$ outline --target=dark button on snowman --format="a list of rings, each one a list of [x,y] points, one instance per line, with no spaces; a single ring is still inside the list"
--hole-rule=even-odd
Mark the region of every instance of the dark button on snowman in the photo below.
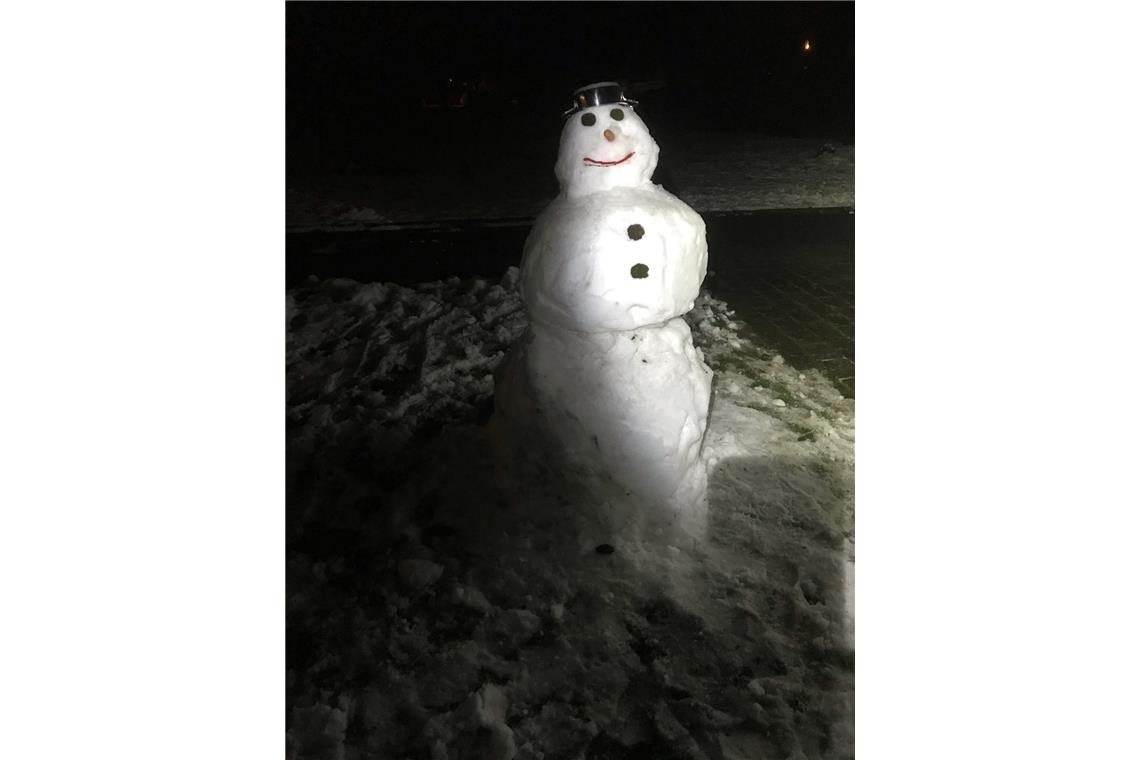
[[[712,373],[693,344],[690,330],[681,316],[692,308],[707,270],[705,223],[690,207],[651,181],[660,149],[618,84],[605,81],[575,91],[573,108],[566,113],[555,170],[562,191],[537,219],[524,248],[519,284],[531,326],[501,368],[496,384],[496,407],[504,417],[532,416],[546,439],[555,440],[578,471],[594,474],[596,482],[610,484],[614,493],[632,496],[682,518],[703,514],[704,469],[700,456],[708,416]]]

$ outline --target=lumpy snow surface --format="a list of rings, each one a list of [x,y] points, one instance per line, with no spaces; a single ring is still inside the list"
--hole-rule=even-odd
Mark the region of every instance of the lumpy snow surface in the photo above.
[[[492,414],[493,373],[526,324],[513,268],[501,283],[454,279],[411,287],[316,279],[287,292],[288,592],[288,719],[290,752],[297,758],[720,758],[853,757],[853,405],[816,372],[801,373],[747,338],[726,304],[702,294],[685,318],[715,378],[705,449],[710,461],[708,527],[703,543],[673,546],[629,540],[584,547],[574,534],[575,496],[553,470],[534,478],[520,503],[502,496],[487,424]]]

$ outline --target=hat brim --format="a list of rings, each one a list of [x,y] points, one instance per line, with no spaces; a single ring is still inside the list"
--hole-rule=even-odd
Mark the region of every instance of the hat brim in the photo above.
[[[620,100],[601,103],[596,103],[583,105],[576,103],[561,115],[565,118],[577,112],[590,108],[599,107],[607,105],[626,105],[632,108],[638,105],[639,101],[627,98],[624,98]]]

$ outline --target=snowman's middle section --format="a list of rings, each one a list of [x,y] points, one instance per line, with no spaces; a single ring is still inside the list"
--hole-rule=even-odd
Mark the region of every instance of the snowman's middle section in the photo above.
[[[691,309],[706,272],[707,260],[703,220],[692,209],[660,187],[652,185],[640,188],[619,188],[578,197],[558,196],[538,218],[526,244],[521,271],[522,294],[531,318],[537,322],[585,332],[627,330],[654,324],[661,324]]]

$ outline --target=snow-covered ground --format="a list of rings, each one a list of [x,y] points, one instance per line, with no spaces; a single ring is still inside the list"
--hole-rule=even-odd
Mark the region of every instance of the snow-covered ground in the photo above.
[[[724,136],[714,141],[692,140],[680,148],[672,161],[674,182],[681,190],[687,203],[699,211],[730,211],[776,209],[854,207],[854,146],[834,141],[791,139],[760,139],[750,134]]]
[[[391,171],[318,177],[290,181],[287,193],[287,223],[290,230],[329,229],[361,230],[408,223],[466,219],[534,218],[558,192],[551,169],[555,159],[554,145],[534,141],[488,155],[465,155],[461,158],[395,162]],[[681,132],[674,135],[655,135],[661,147],[662,163],[655,178],[698,211],[854,207],[854,146],[837,141],[765,137],[761,135]]]
[[[587,548],[571,538],[577,505],[556,478],[527,484],[521,499],[500,491],[486,425],[492,413],[493,371],[525,325],[513,268],[501,282],[453,279],[410,287],[317,279],[287,293],[288,474],[288,699],[291,753],[298,758],[844,758],[853,756],[853,404],[816,372],[799,372],[773,353],[744,339],[727,305],[704,294],[686,319],[716,376],[706,451],[710,469],[707,539],[671,545],[623,539]]]

